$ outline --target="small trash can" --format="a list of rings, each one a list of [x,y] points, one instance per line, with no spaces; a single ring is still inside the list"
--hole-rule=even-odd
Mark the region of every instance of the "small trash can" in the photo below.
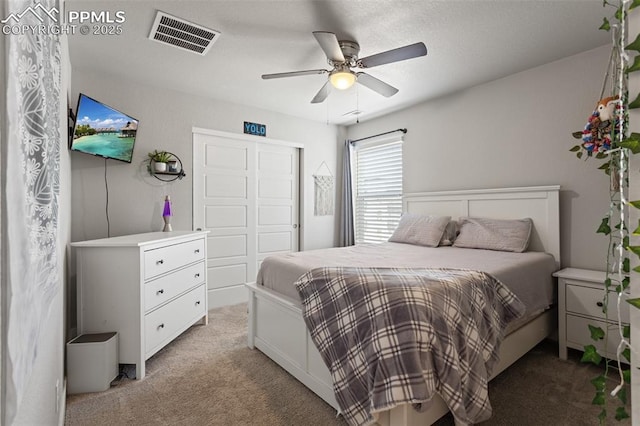
[[[110,384],[118,375],[118,340],[117,332],[106,332],[108,333],[82,334],[67,343],[67,390],[69,394],[104,391],[110,388]]]

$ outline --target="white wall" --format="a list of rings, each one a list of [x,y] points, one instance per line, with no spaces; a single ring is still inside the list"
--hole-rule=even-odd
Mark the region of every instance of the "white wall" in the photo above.
[[[148,86],[74,69],[72,99],[76,101],[79,91],[139,119],[139,127],[132,164],[109,160],[107,168],[109,191],[109,214],[111,226],[111,236],[162,230],[161,208],[165,193],[171,195],[174,215],[172,222],[174,229],[192,229],[192,145],[191,134],[193,126],[242,134],[244,121],[258,122],[267,125],[267,138],[304,143],[305,216],[304,239],[306,249],[334,246],[335,216],[313,217],[313,174],[324,160],[335,176],[336,165],[337,127],[295,118],[267,111]],[[106,237],[104,160],[72,151],[72,241]],[[186,178],[172,183],[163,183],[150,176],[146,169],[147,153],[155,149],[169,150],[179,156],[187,173]]]
[[[1,423],[6,411],[5,404],[5,384],[4,359],[7,349],[7,340],[4,328],[6,324],[5,315],[1,312],[6,312],[5,308],[6,298],[5,291],[7,282],[7,272],[4,266],[6,259],[6,250],[5,243],[6,239],[4,205],[6,202],[3,195],[0,199],[0,421]],[[0,188],[4,189],[5,182],[6,156],[6,142],[8,138],[6,127],[7,113],[0,113]],[[5,43],[0,43],[0,93],[6,94],[6,74],[7,64],[5,50]],[[6,111],[7,100],[5,95],[0,97],[0,111]],[[4,3],[0,1],[0,16],[6,16],[6,7]]]
[[[404,146],[404,192],[561,184],[561,253],[563,266],[604,270],[608,238],[594,233],[608,209],[608,177],[598,169],[601,160],[580,161],[568,150],[579,142],[571,133],[582,129],[598,100],[610,51],[608,47],[602,47],[471,88],[390,115],[348,127],[348,137],[354,139],[402,127],[408,128]],[[425,85],[430,83],[425,75]]]

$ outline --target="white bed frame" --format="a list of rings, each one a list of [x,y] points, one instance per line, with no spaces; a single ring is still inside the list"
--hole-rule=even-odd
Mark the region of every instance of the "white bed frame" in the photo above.
[[[472,216],[512,219],[528,217],[533,220],[534,228],[529,249],[553,254],[559,267],[560,262],[559,211],[559,186],[548,186],[479,190],[430,192],[406,194],[403,198],[403,212],[449,215],[453,218]],[[299,306],[269,290],[255,284],[248,284],[249,300],[248,347],[259,349],[337,410],[340,410],[333,394],[331,377],[309,335]],[[501,346],[499,363],[492,377],[497,375],[557,329],[556,309],[547,311],[505,338]],[[449,411],[441,397],[436,396],[430,408],[422,414],[406,404],[377,414],[379,425],[430,425]]]

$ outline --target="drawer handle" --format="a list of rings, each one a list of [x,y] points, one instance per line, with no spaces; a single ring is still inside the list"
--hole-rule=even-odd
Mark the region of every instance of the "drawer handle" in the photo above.
[[[165,325],[163,324],[165,323],[160,323],[162,324],[158,325],[157,329],[160,330],[158,329],[163,329]]]
[[[201,251],[199,249],[195,249],[194,252],[196,254],[197,254]]]
[[[159,259],[161,260],[156,261],[156,265],[160,265],[164,263],[163,259]]]
[[[161,289],[157,291],[157,294],[162,294],[165,292],[163,291],[165,290]]]
[[[600,301],[595,304],[599,307],[603,307],[604,306],[603,302]]]
[[[198,273],[196,273],[195,276],[195,278],[199,278],[200,274]]]
[[[201,303],[199,300],[195,302],[195,304],[196,306],[200,304]]]

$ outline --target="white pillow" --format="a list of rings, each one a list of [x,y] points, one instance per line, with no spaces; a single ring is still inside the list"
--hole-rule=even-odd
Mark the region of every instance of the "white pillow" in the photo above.
[[[509,220],[485,218],[475,218],[467,217],[465,218],[460,218],[460,231],[453,244],[454,247],[485,249],[502,251],[517,252],[524,252],[528,246],[532,228],[532,220],[528,218],[516,220]]]
[[[432,247],[437,247],[450,220],[450,216],[435,216],[406,213],[402,217],[396,229],[393,234],[389,239],[390,242],[397,242]]]

